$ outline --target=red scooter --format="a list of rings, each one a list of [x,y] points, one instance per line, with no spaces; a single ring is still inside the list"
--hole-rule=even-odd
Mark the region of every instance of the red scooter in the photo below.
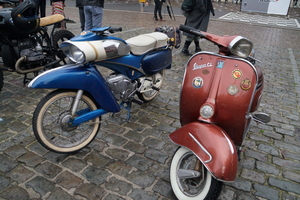
[[[182,127],[169,135],[170,140],[181,146],[175,153],[172,160],[170,170],[170,179],[172,188],[176,196],[180,200],[206,200],[217,199],[220,193],[223,182],[233,182],[236,177],[238,165],[238,156],[244,139],[252,120],[263,123],[268,123],[271,119],[269,115],[262,113],[252,113],[258,110],[264,85],[264,80],[262,71],[259,67],[255,65],[255,61],[253,54],[253,43],[246,38],[241,36],[219,36],[197,30],[187,26],[181,25],[180,30],[190,33],[214,43],[219,47],[219,52],[215,53],[203,51],[195,54],[191,57],[187,63],[183,80],[180,101],[180,120]]]

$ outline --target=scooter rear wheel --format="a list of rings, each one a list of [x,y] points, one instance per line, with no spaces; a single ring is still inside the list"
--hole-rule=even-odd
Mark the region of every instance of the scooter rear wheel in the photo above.
[[[85,123],[80,124],[79,126],[71,127],[68,123],[71,118],[71,112],[75,98],[77,93],[75,91],[57,90],[52,92],[47,95],[41,100],[37,106],[33,115],[33,129],[35,136],[40,143],[46,148],[52,151],[60,153],[68,153],[75,152],[83,148],[89,144],[95,137],[100,127],[100,117],[98,117]],[[87,95],[83,94],[78,106],[76,113],[80,113],[87,112],[91,110],[96,110],[97,106],[93,99]]]
[[[222,186],[222,182],[218,181],[212,176],[198,159],[193,153],[193,152],[188,149],[184,147],[179,147],[175,153],[172,160],[170,170],[170,178],[171,186],[176,197],[180,200],[208,200],[217,199],[220,193]],[[200,176],[191,178],[184,177],[179,175],[185,170],[191,170],[200,172]],[[195,169],[199,167],[199,170]]]
[[[164,80],[165,76],[164,74],[164,70],[162,70],[158,72],[158,73],[148,77],[146,77],[147,79],[152,81],[151,86],[147,86],[150,88],[146,88],[146,91],[142,92],[138,92],[137,94],[140,100],[142,100],[144,102],[148,102],[152,100],[156,97],[158,93],[160,88],[162,87]],[[154,88],[156,89],[153,89]]]

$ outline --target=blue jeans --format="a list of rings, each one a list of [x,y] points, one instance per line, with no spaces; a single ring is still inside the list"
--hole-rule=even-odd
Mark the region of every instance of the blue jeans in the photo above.
[[[85,29],[86,31],[91,29],[95,27],[100,27],[102,26],[102,22],[103,8],[99,6],[84,6],[85,24]]]

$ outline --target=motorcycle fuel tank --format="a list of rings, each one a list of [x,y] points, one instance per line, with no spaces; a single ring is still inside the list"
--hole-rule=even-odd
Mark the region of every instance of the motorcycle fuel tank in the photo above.
[[[249,62],[243,59],[223,56],[207,52],[201,52],[191,58],[187,64],[181,92],[180,107],[180,117],[182,126],[198,120],[216,124],[222,128],[232,139],[236,145],[240,145],[242,141],[244,132],[248,126],[251,119],[246,115],[250,113],[252,102],[258,102],[259,95],[254,95],[258,92],[262,90],[258,88],[258,76],[257,69]],[[212,116],[208,118],[199,117],[200,115],[200,110],[204,104],[210,106],[214,111]]]

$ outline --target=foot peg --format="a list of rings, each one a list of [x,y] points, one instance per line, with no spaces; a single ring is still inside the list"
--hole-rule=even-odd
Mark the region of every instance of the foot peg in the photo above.
[[[158,91],[161,89],[154,86],[152,86],[152,89]]]
[[[144,102],[140,100],[136,99],[134,99],[130,100],[134,103],[136,103],[140,105],[142,105]]]
[[[271,119],[270,115],[263,113],[257,113],[253,115],[253,117],[254,121],[259,122],[265,124],[271,121]]]

